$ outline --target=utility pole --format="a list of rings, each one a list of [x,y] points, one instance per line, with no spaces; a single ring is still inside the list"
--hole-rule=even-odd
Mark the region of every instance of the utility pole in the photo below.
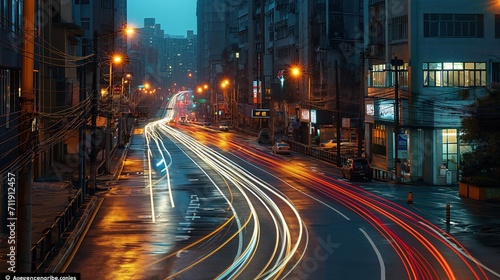
[[[92,183],[89,186],[89,194],[94,195],[96,191],[97,185],[96,179],[97,169],[96,163],[97,153],[97,115],[97,104],[98,106],[97,97],[97,83],[98,61],[98,37],[97,30],[94,30],[93,37],[93,51],[94,55],[93,59],[93,71],[91,99],[91,127],[92,131],[91,136],[91,153],[90,157],[91,169],[91,179]]]
[[[84,200],[87,192],[86,188],[87,180],[87,152],[86,141],[87,137],[86,133],[86,129],[88,118],[88,113],[84,107],[80,117],[84,118],[84,123],[83,121],[80,129],[79,144],[80,142],[79,155],[79,180],[80,187],[82,191],[82,196]],[[86,74],[87,68],[84,64],[78,68],[78,74],[80,81],[80,85],[79,92],[80,90],[79,99],[81,104],[85,101],[86,97]],[[82,55],[86,56],[88,52],[89,42],[87,39],[84,39],[82,51]]]
[[[400,162],[398,154],[399,145],[398,145],[400,129],[399,112],[399,91],[398,93],[399,87],[399,73],[398,68],[403,65],[403,61],[396,57],[391,61],[391,65],[395,67],[395,88],[394,121],[394,142],[395,154],[394,159],[395,157],[395,163],[396,181],[400,183]]]
[[[365,85],[365,53],[361,51],[360,55],[361,61],[361,68],[360,73],[361,71],[360,80],[359,110],[358,121],[358,128],[357,157],[361,157],[364,149],[363,145],[364,133],[364,101],[365,89],[364,91]]]
[[[264,108],[263,103],[263,99],[265,95],[265,89],[266,91],[265,82],[264,65],[265,65],[264,61],[265,57],[265,0],[260,0],[260,56],[260,66],[259,64],[260,72],[259,79],[261,84],[257,87],[260,91],[260,108]],[[260,118],[259,117],[260,127],[261,129],[263,125],[262,123],[264,119]]]
[[[16,272],[27,273],[31,272],[31,266],[32,202],[33,153],[33,142],[34,128],[36,128],[36,121],[33,116],[34,112],[34,100],[35,100],[33,84],[34,56],[34,19],[35,9],[34,0],[25,0],[23,4],[23,45],[21,90],[21,112],[19,136],[20,150],[20,157],[28,156],[29,160],[19,169],[18,186],[18,191],[19,195],[18,204],[18,216],[17,251],[18,255]]]
[[[341,124],[340,103],[340,99],[339,78],[339,73],[338,60],[335,60],[335,69],[336,91],[336,128],[337,156],[337,166],[341,166],[342,165],[341,158]]]

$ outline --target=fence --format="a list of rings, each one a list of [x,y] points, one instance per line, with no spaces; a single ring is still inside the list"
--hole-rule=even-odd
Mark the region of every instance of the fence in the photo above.
[[[289,144],[292,150],[300,153],[332,163],[337,165],[337,155],[336,151],[330,151],[316,147],[311,147],[299,142],[289,140],[285,141]],[[347,156],[341,155],[340,158],[340,163],[341,165],[345,164],[348,158]]]
[[[81,188],[69,201],[68,205],[60,215],[56,217],[56,219],[52,225],[44,230],[43,235],[31,248],[31,257],[32,263],[31,272],[37,272],[55,251],[71,223],[75,218],[85,199],[81,190]]]

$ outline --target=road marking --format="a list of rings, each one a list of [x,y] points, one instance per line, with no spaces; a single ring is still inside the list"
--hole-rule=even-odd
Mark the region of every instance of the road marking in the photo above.
[[[375,252],[379,261],[380,267],[381,272],[380,277],[381,280],[385,280],[386,278],[385,265],[382,257],[380,252],[373,241],[366,232],[361,228],[358,229],[365,235],[365,236],[367,240],[368,240]]]
[[[466,253],[454,243],[452,242],[442,234],[438,231],[425,223],[421,221],[419,223],[426,227],[442,238],[444,242],[448,243],[448,244],[465,257],[483,268],[498,277],[500,277],[500,273],[499,273],[488,267],[472,256]]]

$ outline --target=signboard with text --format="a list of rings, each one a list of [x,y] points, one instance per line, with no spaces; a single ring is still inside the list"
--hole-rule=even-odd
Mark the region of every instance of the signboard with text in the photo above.
[[[269,118],[270,116],[270,110],[268,109],[253,109],[252,112],[252,117],[255,118]]]
[[[398,134],[398,141],[397,145],[398,149],[398,158],[403,159],[409,158],[408,157],[408,134]]]

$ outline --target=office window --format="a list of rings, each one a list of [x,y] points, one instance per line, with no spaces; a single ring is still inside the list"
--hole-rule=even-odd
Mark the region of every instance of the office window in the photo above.
[[[102,8],[107,9],[112,9],[113,5],[113,1],[111,0],[102,0],[101,5]]]
[[[81,21],[81,25],[82,29],[87,30],[87,31],[90,30],[90,18],[83,18],[82,16]]]
[[[394,40],[404,40],[408,39],[408,16],[406,15],[402,15],[404,16],[395,17],[391,19],[392,24],[391,27],[391,39]]]
[[[408,88],[408,63],[404,63],[404,65],[398,67],[398,77],[395,76],[395,66],[391,66],[392,70],[391,68],[392,83],[391,87],[393,87],[395,86],[396,78],[398,79],[398,86],[401,88]]]
[[[368,86],[375,87],[385,87],[387,84],[387,76],[386,65],[384,64],[379,64],[377,65],[373,65],[371,73],[370,85]]]
[[[441,63],[423,63],[423,85],[430,87],[481,87],[486,86],[486,63],[482,62],[445,62]]]
[[[484,16],[481,14],[424,14],[424,37],[431,38],[480,38],[484,37]]]
[[[457,129],[443,129],[442,133],[443,147],[442,146],[443,152],[443,164],[450,170],[457,170],[457,164],[458,152]]]
[[[376,154],[386,156],[387,146],[386,148],[387,131],[386,126],[382,124],[375,124],[373,128],[373,135],[372,139],[373,143],[373,154]]]

